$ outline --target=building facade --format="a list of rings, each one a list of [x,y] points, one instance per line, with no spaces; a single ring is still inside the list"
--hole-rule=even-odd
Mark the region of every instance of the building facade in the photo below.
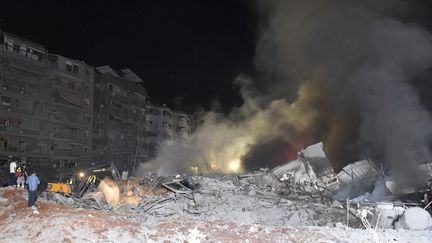
[[[190,113],[191,125],[191,132],[194,133],[198,130],[198,128],[204,124],[206,122],[216,123],[221,122],[224,118],[224,114],[222,113],[211,112],[205,111],[198,111],[191,114]]]
[[[0,65],[0,93],[1,97],[0,106],[0,163],[5,165],[12,156],[17,158],[34,167],[71,168],[86,162],[82,159],[90,156],[92,120],[92,109],[94,69],[81,61],[72,60],[58,55],[52,55],[42,46],[12,34],[1,32]]]
[[[187,142],[191,132],[191,120],[188,114],[181,112],[172,110],[165,105],[147,105],[146,124],[147,129],[146,136],[146,150],[148,154],[149,158],[154,158],[157,154],[159,147],[162,142],[167,141]]]
[[[146,91],[143,87],[143,80],[133,73],[130,69],[114,70],[107,66],[97,68],[95,83],[94,110],[94,124],[93,141],[94,163],[114,162],[119,169],[125,171],[132,173],[134,166],[138,163],[146,161],[147,155],[145,148],[145,135],[146,131],[145,124],[146,105],[148,100],[148,96]]]
[[[0,103],[0,162],[2,165],[7,164],[10,156],[18,157],[30,163],[34,162],[45,161],[48,157],[49,146],[47,140],[44,124],[46,117],[45,110],[45,106],[48,99],[48,95],[46,91],[49,86],[49,82],[46,77],[46,73],[49,66],[47,50],[42,46],[14,35],[7,33],[0,33],[0,87],[1,85],[0,94],[1,98]]]
[[[49,85],[48,99],[45,106],[46,119],[45,123],[46,137],[48,138],[49,154],[52,166],[61,168],[65,167],[86,166],[91,160],[93,116],[94,72],[94,68],[86,64],[82,61],[69,59],[59,55],[53,55],[49,54],[48,57],[50,64],[47,74]]]
[[[72,171],[78,167],[83,168],[97,164],[114,162],[120,170],[132,172],[136,164],[148,161],[156,156],[160,144],[165,141],[174,141],[187,142],[191,131],[191,120],[188,114],[172,110],[164,105],[151,105],[146,91],[143,85],[143,80],[129,69],[115,70],[107,66],[94,68],[81,61],[50,53],[41,45],[6,32],[0,32],[0,167],[6,168],[12,157],[23,161],[34,168],[39,167],[48,168],[55,174]]]

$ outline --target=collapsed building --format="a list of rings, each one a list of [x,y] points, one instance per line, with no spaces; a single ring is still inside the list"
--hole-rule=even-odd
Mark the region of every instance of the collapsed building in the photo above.
[[[431,215],[426,211],[431,204],[425,205],[412,195],[410,202],[395,195],[375,201],[368,200],[380,177],[384,175],[384,170],[368,159],[352,163],[336,174],[324,152],[322,143],[317,143],[300,151],[296,160],[272,169],[265,169],[245,174],[229,174],[210,176],[186,175],[160,176],[155,173],[116,182],[110,179],[101,180],[97,191],[87,193],[81,198],[70,198],[50,193],[44,195],[45,200],[80,207],[127,212],[133,211],[135,216],[146,215],[156,222],[160,219],[168,217],[186,217],[213,220],[239,220],[246,223],[255,223],[285,226],[303,226],[307,225],[324,226],[347,225],[351,227],[382,228],[392,228],[423,229],[432,227]]]

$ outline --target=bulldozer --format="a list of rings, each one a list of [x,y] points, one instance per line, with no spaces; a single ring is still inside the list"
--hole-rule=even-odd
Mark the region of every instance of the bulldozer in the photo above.
[[[109,176],[113,178],[116,182],[120,181],[120,175],[114,163],[112,163],[108,166],[104,164],[91,167],[84,171],[79,171],[69,175],[65,175],[57,182],[49,182],[46,191],[51,192],[61,193],[73,197],[80,198],[89,190],[93,189],[97,186],[98,182],[102,176]]]

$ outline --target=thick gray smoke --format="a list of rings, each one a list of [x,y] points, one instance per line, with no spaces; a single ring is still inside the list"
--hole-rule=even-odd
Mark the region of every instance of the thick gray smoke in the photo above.
[[[420,145],[426,143],[431,134],[431,120],[429,115],[419,102],[419,98],[408,81],[431,66],[432,56],[432,35],[413,23],[403,23],[391,17],[403,5],[398,1],[349,1],[345,0],[325,1],[287,1],[283,0],[266,5],[268,20],[258,44],[256,61],[257,67],[262,73],[264,83],[272,83],[268,90],[269,100],[282,97],[293,100],[292,91],[305,84],[319,90],[321,95],[308,101],[321,101],[314,104],[314,109],[321,113],[322,128],[327,129],[329,133],[322,131],[316,134],[325,140],[330,156],[341,164],[349,162],[351,156],[380,156],[391,168],[404,170],[412,167],[409,162],[413,150]]]
[[[340,169],[344,164],[369,156],[379,158],[403,180],[416,172],[412,163],[412,152],[420,145],[427,144],[432,132],[430,115],[421,105],[417,94],[408,81],[427,70],[432,65],[432,35],[413,23],[403,23],[395,17],[402,5],[399,1],[316,0],[312,1],[278,0],[260,2],[259,7],[263,17],[261,33],[257,43],[255,64],[258,74],[244,91],[245,105],[232,114],[236,119],[227,119],[218,124],[208,123],[193,137],[188,149],[180,149],[188,156],[175,163],[186,164],[200,156],[227,164],[232,157],[243,161],[243,168],[250,168],[289,159],[289,154],[297,149],[322,140],[333,164]],[[163,147],[161,155],[172,154],[176,149]],[[162,163],[159,157],[153,164]],[[258,97],[254,89],[261,91]]]

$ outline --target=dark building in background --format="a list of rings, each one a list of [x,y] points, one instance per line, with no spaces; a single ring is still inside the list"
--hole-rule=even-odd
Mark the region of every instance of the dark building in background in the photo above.
[[[146,131],[145,123],[146,106],[148,98],[147,92],[143,87],[143,80],[129,69],[118,70],[114,70],[107,66],[97,67],[95,79],[94,112],[93,150],[94,154],[93,163],[114,162],[120,170],[132,172],[135,163],[143,162],[148,159],[145,147]]]
[[[171,109],[164,105],[147,105],[146,124],[147,129],[146,136],[146,150],[150,158],[154,158],[156,156],[159,149],[159,145],[163,142],[187,142],[191,131],[191,121],[189,116],[185,113],[171,110]]]
[[[0,62],[0,100],[0,160],[3,165],[7,163],[10,156],[16,156],[29,163],[42,161],[46,161],[49,155],[49,142],[44,124],[47,116],[44,110],[49,98],[47,90],[49,86],[49,81],[47,78],[47,72],[49,65],[47,58],[48,52],[43,46],[13,35],[8,33],[1,33]]]
[[[191,133],[195,133],[201,125],[202,126],[205,122],[209,122],[216,123],[222,121],[224,118],[224,114],[222,113],[211,112],[205,111],[198,111],[189,115],[191,122]]]
[[[81,61],[73,60],[57,55],[50,55],[46,49],[40,45],[8,33],[2,33],[0,53],[1,57],[0,76],[1,87],[0,92],[1,97],[0,108],[0,159],[4,165],[12,156],[34,166],[46,166],[56,168],[72,168],[82,163],[86,163],[85,158],[90,159],[92,118],[93,83],[94,69]]]
[[[45,126],[48,139],[49,155],[53,167],[58,168],[72,168],[76,166],[86,166],[91,160],[93,112],[93,98],[94,68],[86,64],[82,61],[69,59],[58,55],[50,55],[48,57],[50,65],[47,75],[49,82],[48,102],[45,107],[46,119]]]
[[[6,167],[13,157],[21,160],[33,167],[48,168],[51,175],[67,174],[73,172],[77,167],[81,168],[114,162],[119,170],[132,172],[135,164],[145,162],[155,157],[162,142],[187,142],[191,131],[192,122],[188,114],[172,110],[164,105],[150,105],[148,94],[143,86],[143,80],[129,69],[115,70],[107,66],[94,68],[79,60],[74,60],[55,54],[51,54],[41,45],[8,33],[0,32],[0,166]],[[193,126],[196,131],[197,122]]]

